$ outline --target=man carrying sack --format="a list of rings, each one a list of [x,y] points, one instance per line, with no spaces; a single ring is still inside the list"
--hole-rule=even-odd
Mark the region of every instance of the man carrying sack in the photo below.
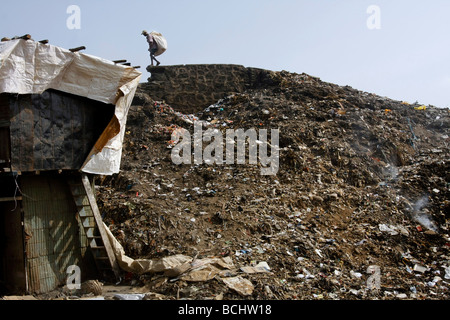
[[[145,36],[149,45],[149,50],[151,59],[151,63],[152,67],[154,65],[154,61],[156,61],[158,67],[160,63],[156,58],[156,56],[158,56],[165,52],[167,49],[167,42],[164,37],[160,33],[156,32],[152,31],[154,32],[149,33],[145,30],[141,32],[143,36]]]

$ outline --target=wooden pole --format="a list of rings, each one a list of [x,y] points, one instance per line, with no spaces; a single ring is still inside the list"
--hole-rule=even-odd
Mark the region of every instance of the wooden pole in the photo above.
[[[30,34],[26,34],[20,37],[18,37],[18,39],[29,40],[31,39],[31,35]]]
[[[85,50],[87,48],[84,46],[79,46],[81,47],[78,47],[74,48],[68,50],[72,52],[77,52],[81,50]]]

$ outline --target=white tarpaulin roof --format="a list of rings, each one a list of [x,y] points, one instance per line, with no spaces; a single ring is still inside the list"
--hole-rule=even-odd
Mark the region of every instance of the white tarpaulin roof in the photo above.
[[[132,67],[114,64],[114,62],[93,56],[30,40],[17,39],[4,42],[0,42],[0,93],[33,94],[41,94],[48,89],[52,89],[84,97],[105,103],[115,105],[115,117],[99,140],[81,169],[83,172],[97,174],[110,175],[119,172],[127,114],[142,74]]]

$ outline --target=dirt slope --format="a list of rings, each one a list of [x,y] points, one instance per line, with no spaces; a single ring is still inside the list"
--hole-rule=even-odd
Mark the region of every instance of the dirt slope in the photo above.
[[[139,92],[129,113],[122,160],[122,171],[118,175],[96,179],[98,200],[104,220],[132,258],[159,258],[180,254],[196,257],[230,257],[236,268],[228,272],[250,281],[254,288],[248,296],[232,290],[218,277],[203,281],[178,280],[158,274],[125,275],[125,283],[133,282],[167,298],[210,299],[449,299],[450,268],[449,203],[450,184],[449,141],[449,110],[411,104],[324,82],[313,76],[283,72],[270,72],[270,79],[264,86],[226,97],[194,116],[225,134],[226,129],[268,129],[279,128],[280,166],[276,175],[261,175],[260,164],[223,164],[175,165],[171,159],[171,134],[175,128],[183,127],[193,133],[193,125],[187,122],[193,115],[184,116],[161,101],[153,101],[150,93]],[[379,266],[380,290],[369,290],[367,285],[373,278],[368,271],[369,266]],[[261,262],[266,262],[271,272],[246,273],[240,267],[256,265]]]

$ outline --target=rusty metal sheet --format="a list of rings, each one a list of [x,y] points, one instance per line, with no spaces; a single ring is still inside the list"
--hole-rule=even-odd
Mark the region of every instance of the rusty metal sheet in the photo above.
[[[48,90],[41,94],[15,95],[9,95],[10,114],[11,162],[12,170],[21,172],[55,170],[79,170],[99,138],[114,116],[114,106],[53,90]]]
[[[31,104],[31,96],[25,96],[20,99],[10,98],[10,118],[11,123],[10,127],[11,143],[11,166],[14,171],[32,171],[34,167],[33,146],[34,136],[32,111],[29,107]]]
[[[5,168],[10,168],[10,133],[9,128],[10,124],[9,107],[9,99],[8,95],[4,94],[0,94],[0,172]]]
[[[44,293],[54,289],[64,284],[67,277],[66,269],[71,265],[80,263],[81,257],[80,229],[75,215],[76,209],[69,189],[63,177],[55,176],[21,176],[21,189],[24,195],[23,204],[25,230],[30,236],[26,244],[27,260],[28,290],[32,293]]]

